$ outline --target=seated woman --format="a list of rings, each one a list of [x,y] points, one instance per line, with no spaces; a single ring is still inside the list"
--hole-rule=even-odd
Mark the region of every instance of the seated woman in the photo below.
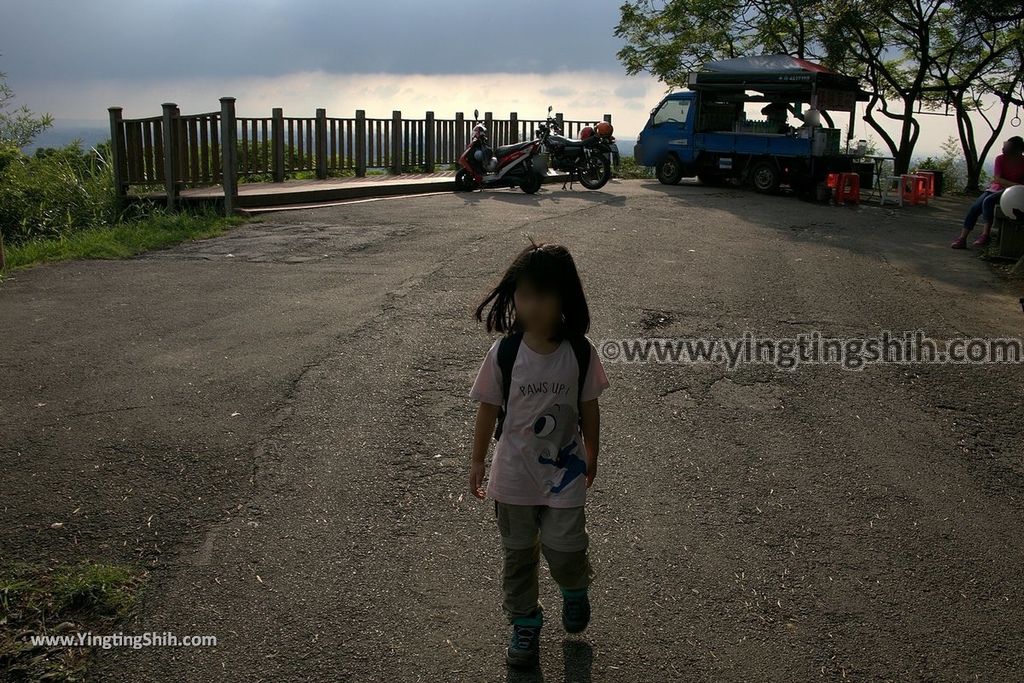
[[[979,216],[984,216],[985,224],[981,235],[972,243],[976,246],[988,245],[995,209],[1003,190],[1010,186],[1024,184],[1024,140],[1019,136],[1014,136],[1005,141],[1000,155],[996,157],[994,165],[994,175],[989,187],[976,199],[967,212],[960,235],[950,246],[955,249],[966,249],[966,238],[976,223]]]

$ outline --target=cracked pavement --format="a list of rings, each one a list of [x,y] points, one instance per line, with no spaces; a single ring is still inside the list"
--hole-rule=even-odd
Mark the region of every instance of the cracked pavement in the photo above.
[[[544,625],[540,672],[507,672],[501,653],[509,633],[500,612],[500,546],[491,506],[469,496],[466,483],[474,408],[466,395],[490,340],[470,312],[531,234],[568,245],[581,270],[594,320],[590,338],[790,336],[803,331],[846,337],[917,328],[936,338],[1021,336],[1020,292],[975,257],[946,247],[962,206],[953,200],[916,208],[839,208],[692,184],[621,181],[595,192],[547,187],[536,196],[504,191],[405,198],[267,214],[222,236],[118,261],[78,261],[34,267],[0,284],[0,468],[3,484],[0,560],[136,562],[151,571],[139,611],[123,631],[217,635],[217,647],[105,650],[94,672],[95,680],[604,681],[1018,680],[1023,676],[1024,468],[1024,367],[876,366],[855,372],[817,365],[786,373],[764,366],[605,364],[612,385],[602,397],[602,463],[587,503],[594,581],[592,626],[578,637],[561,633],[556,589],[542,564],[541,598],[554,616]]]

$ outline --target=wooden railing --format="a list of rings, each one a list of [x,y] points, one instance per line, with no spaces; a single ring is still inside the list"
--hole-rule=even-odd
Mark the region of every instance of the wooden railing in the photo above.
[[[328,117],[325,109],[317,109],[315,117],[285,117],[281,108],[274,108],[270,117],[236,117],[234,97],[221,98],[221,110],[199,114],[182,115],[174,103],[164,103],[162,116],[125,120],[119,107],[109,108],[116,185],[120,197],[126,197],[131,186],[164,186],[169,208],[174,208],[182,188],[224,184],[225,209],[229,214],[235,210],[238,178],[283,182],[288,174],[307,172],[318,178],[349,174],[364,177],[369,169],[384,169],[392,173],[416,171],[434,172],[438,166],[455,165],[471,134],[473,120],[458,112],[453,119],[436,118],[433,112],[426,112],[424,118],[407,119],[397,110],[388,118],[369,118],[359,109],[352,118]],[[495,119],[489,111],[482,117],[494,146],[533,139],[543,119],[520,119],[514,111],[505,119]],[[581,128],[597,121],[565,120],[561,113],[555,115],[567,136],[577,137]],[[602,120],[611,121],[611,114],[605,114]]]

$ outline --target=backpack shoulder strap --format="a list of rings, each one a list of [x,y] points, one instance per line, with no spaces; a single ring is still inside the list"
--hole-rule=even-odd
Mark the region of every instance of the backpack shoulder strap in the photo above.
[[[512,371],[522,338],[521,331],[504,336],[500,341],[497,351],[497,359],[502,381],[502,403],[499,409],[494,436],[495,440],[500,439],[508,404]]]
[[[589,367],[592,347],[588,339],[583,334],[570,339],[578,365],[578,380],[577,407],[578,413],[584,385]]]

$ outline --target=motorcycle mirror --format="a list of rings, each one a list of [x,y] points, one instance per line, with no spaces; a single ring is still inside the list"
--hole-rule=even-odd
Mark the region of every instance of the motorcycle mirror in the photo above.
[[[551,105],[549,105],[547,110],[549,114],[553,111],[553,106]]]
[[[475,120],[479,120],[479,111],[478,109],[474,109],[474,118]]]

